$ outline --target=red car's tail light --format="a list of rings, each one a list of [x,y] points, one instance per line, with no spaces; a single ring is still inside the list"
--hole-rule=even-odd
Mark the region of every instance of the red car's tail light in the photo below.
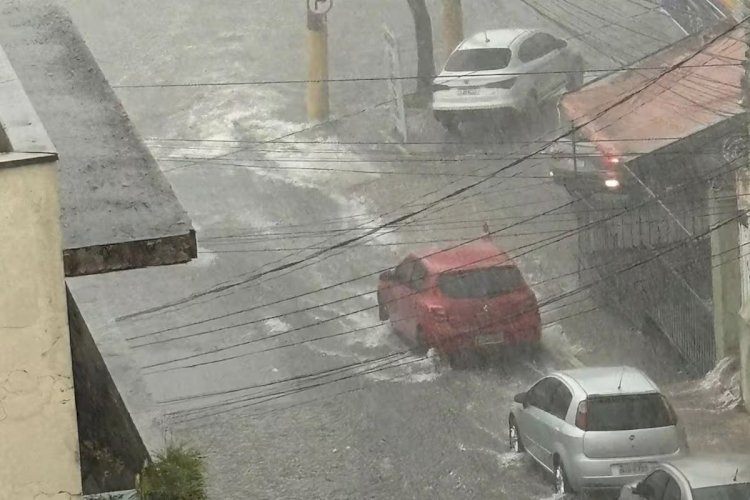
[[[577,410],[575,422],[576,427],[582,430],[587,430],[587,425],[588,421],[587,414],[588,410],[587,406],[587,402],[584,400],[579,403]]]
[[[526,301],[524,305],[524,311],[527,312],[536,311],[538,308],[538,303],[535,295],[532,294]]]

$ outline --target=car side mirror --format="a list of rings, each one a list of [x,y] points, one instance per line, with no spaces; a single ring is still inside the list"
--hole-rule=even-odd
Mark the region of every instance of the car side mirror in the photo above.
[[[526,394],[524,391],[523,393],[519,393],[515,395],[513,399],[515,403],[519,403],[525,406],[526,406]]]
[[[386,270],[380,274],[380,279],[384,281],[392,281],[394,278],[394,272],[391,270]]]

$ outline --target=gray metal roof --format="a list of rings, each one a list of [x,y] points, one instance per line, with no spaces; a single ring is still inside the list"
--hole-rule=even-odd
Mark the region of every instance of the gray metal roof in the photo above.
[[[643,372],[635,368],[624,366],[613,366],[611,367],[591,367],[574,369],[556,372],[558,376],[578,385],[588,395],[640,394],[660,391],[655,383]]]

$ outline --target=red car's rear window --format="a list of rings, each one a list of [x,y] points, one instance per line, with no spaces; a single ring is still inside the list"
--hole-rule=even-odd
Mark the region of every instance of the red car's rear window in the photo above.
[[[442,273],[438,279],[438,285],[442,293],[451,298],[485,298],[497,296],[518,290],[524,287],[525,282],[519,269],[515,267],[491,267],[479,269],[463,270]]]

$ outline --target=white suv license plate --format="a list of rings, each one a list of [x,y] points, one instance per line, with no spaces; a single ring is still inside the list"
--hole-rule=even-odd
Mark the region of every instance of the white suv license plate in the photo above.
[[[613,476],[630,475],[644,475],[649,473],[654,467],[655,463],[645,462],[632,462],[634,463],[615,464],[611,466],[611,473]]]
[[[504,339],[503,335],[499,334],[500,335],[480,335],[475,338],[475,343],[480,346],[504,344]]]
[[[479,91],[478,89],[470,88],[468,89],[458,89],[459,96],[460,95],[478,95]]]

